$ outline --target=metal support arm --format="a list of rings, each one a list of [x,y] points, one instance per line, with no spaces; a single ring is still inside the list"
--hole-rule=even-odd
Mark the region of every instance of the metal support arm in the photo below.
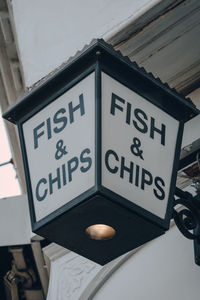
[[[175,199],[174,198],[174,203],[173,207],[174,207],[172,216],[177,226],[181,232],[185,237],[194,241],[194,247],[195,263],[200,266],[200,194],[197,194],[197,195],[193,197],[190,193],[180,190],[182,189],[176,188],[175,195],[179,198]],[[177,205],[181,205],[181,208],[176,210],[175,208]]]

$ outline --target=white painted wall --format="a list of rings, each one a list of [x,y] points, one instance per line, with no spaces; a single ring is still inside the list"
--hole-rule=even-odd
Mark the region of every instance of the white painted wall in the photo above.
[[[176,227],[174,227],[161,237],[151,242],[146,246],[130,258],[126,263],[122,265],[102,287],[93,298],[95,300],[103,300],[107,299],[111,300],[134,300],[132,299],[141,300],[195,300],[199,299],[200,289],[199,281],[200,275],[200,267],[194,264],[193,249],[193,243],[182,236]]]
[[[99,1],[95,0],[76,0],[72,1],[68,0],[61,0],[57,1],[53,0],[19,0],[12,0],[13,11],[19,50],[23,68],[26,86],[30,86],[59,66],[71,56],[72,56],[86,44],[91,42],[92,39],[102,37],[107,38],[115,33],[128,23],[137,18],[142,14],[149,10],[153,6],[160,2],[160,0],[103,0]],[[166,4],[172,1],[166,0]]]
[[[7,246],[29,244],[31,239],[32,232],[31,231],[31,225],[30,221],[28,203],[28,199],[26,195],[22,195],[18,196],[0,199],[0,246]]]

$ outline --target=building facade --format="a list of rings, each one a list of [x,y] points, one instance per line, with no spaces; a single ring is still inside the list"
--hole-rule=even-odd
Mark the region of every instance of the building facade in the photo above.
[[[50,0],[38,1],[17,0],[10,1],[0,0],[0,100],[2,112],[4,112],[34,88],[45,81],[81,49],[95,38],[101,38],[142,67],[185,96],[191,98],[196,107],[200,110],[200,26],[199,22],[200,12],[200,3],[196,0],[147,0],[137,1],[125,0],[79,1]],[[184,238],[172,221],[170,229],[166,234],[119,258],[103,267],[57,245],[51,243],[45,246],[30,232],[30,242],[27,237],[18,244],[31,244],[41,284],[42,294],[38,294],[37,299],[60,300],[93,299],[98,300],[109,299],[168,299],[197,300],[200,290],[198,280],[200,273],[200,268],[194,263],[193,242]],[[194,195],[199,191],[199,179],[200,175],[198,149],[200,152],[200,115],[185,123],[180,161],[194,153],[195,159],[179,170],[177,178],[177,187],[188,191]],[[6,123],[15,165],[23,194],[26,195],[26,189],[18,137],[15,129],[11,124]],[[194,174],[184,170],[192,166],[198,171]],[[28,215],[28,208],[23,213]],[[17,241],[13,241],[13,245],[17,245]]]

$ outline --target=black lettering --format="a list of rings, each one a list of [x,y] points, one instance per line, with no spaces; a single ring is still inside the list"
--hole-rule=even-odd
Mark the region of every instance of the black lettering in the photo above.
[[[125,166],[125,159],[122,155],[121,159],[121,163],[120,176],[122,178],[124,178],[124,171],[128,172],[129,174],[129,182],[132,183],[133,183],[133,169],[134,165],[133,162],[130,162],[130,167]]]
[[[141,187],[142,190],[145,190],[145,184],[150,185],[152,184],[153,180],[152,174],[148,171],[146,169],[142,168]]]
[[[161,193],[158,193],[156,189],[153,189],[154,194],[159,200],[163,200],[165,197],[165,190],[164,192],[163,188],[161,188],[165,186],[165,183],[161,177],[155,177],[155,178],[154,182],[156,187],[159,191]],[[161,186],[162,184],[162,187]]]
[[[53,192],[53,184],[57,182],[57,186],[59,190],[61,187],[61,181],[60,174],[60,170],[58,167],[56,170],[56,174],[57,173],[55,178],[52,178],[52,173],[49,173],[49,193],[52,194]]]
[[[135,184],[138,188],[139,184],[139,174],[140,168],[137,164],[136,166],[135,179]]]
[[[147,133],[148,129],[148,127],[145,121],[143,120],[148,120],[148,118],[144,111],[138,108],[134,110],[134,114],[137,120],[139,121],[139,123],[138,125],[138,122],[134,120],[133,119],[133,123],[136,129],[142,133]],[[140,125],[139,127],[139,124],[141,124]]]
[[[43,121],[42,123],[38,125],[38,126],[33,129],[34,144],[34,149],[38,148],[38,138],[42,136],[44,133],[44,131],[42,131],[38,133],[38,130],[42,128],[43,127],[45,123]]]
[[[125,102],[126,101],[122,98],[113,93],[112,92],[111,100],[111,104],[110,113],[113,115],[115,115],[115,108],[120,109],[118,110],[123,111],[123,108],[116,103],[116,99],[117,100],[122,103],[124,104]]]
[[[53,129],[55,133],[59,133],[60,132],[66,127],[67,123],[67,117],[65,116],[61,116],[66,113],[66,110],[63,108],[59,109],[55,114],[53,120],[54,124],[59,124],[59,122],[61,126],[59,127],[57,127],[57,126]]]
[[[112,150],[108,150],[105,155],[105,163],[106,167],[108,170],[110,172],[114,174],[117,173],[118,169],[118,167],[116,166],[113,168],[110,167],[109,162],[109,156],[112,155],[113,155],[116,161],[119,161],[118,155]]]
[[[82,93],[79,97],[79,104],[76,106],[74,108],[71,101],[68,105],[69,109],[70,124],[74,122],[74,112],[78,110],[79,108],[80,110],[81,116],[85,114],[84,101],[83,95]]]
[[[44,200],[47,194],[48,190],[46,189],[44,189],[42,195],[41,193],[41,189],[40,191],[41,184],[44,184],[44,186],[47,182],[48,181],[44,178],[42,178],[42,180],[41,178],[37,184],[36,189],[36,198],[39,202],[40,201]]]
[[[92,164],[92,160],[91,157],[87,157],[87,155],[85,158],[85,154],[88,155],[86,154],[90,154],[91,150],[90,152],[90,149],[87,148],[85,149],[81,152],[80,158],[80,162],[85,163],[87,163],[87,166],[85,167],[81,166],[83,167],[80,168],[81,172],[85,173],[86,172],[89,170]]]
[[[156,132],[160,134],[161,136],[161,144],[164,145],[165,145],[165,137],[166,127],[163,123],[161,126],[161,129],[156,128],[155,125],[155,119],[151,117],[150,133],[150,136],[153,140],[154,138],[154,132]]]
[[[78,159],[77,157],[73,157],[72,159],[68,161],[68,178],[70,183],[72,180],[72,173],[77,169],[79,162],[78,164]]]
[[[46,121],[47,127],[47,132],[48,138],[49,140],[52,136],[51,131],[51,121],[49,117]]]
[[[66,177],[66,167],[64,163],[62,166],[62,175],[63,179],[62,177],[63,181],[63,185],[66,185],[67,182]]]
[[[127,107],[126,116],[126,123],[130,125],[131,113],[131,105],[128,101],[127,103]]]

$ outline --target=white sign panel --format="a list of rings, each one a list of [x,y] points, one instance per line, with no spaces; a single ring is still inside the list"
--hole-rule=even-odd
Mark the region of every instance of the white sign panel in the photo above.
[[[102,185],[110,190],[163,219],[165,218],[171,180],[176,142],[178,132],[179,122],[169,115],[142,97],[104,73],[102,75]]]
[[[94,73],[92,73],[54,101],[48,105],[24,123],[23,128],[24,137],[28,161],[36,221],[40,220],[81,194],[94,186],[94,172],[95,168],[94,163],[95,119],[95,108]]]

